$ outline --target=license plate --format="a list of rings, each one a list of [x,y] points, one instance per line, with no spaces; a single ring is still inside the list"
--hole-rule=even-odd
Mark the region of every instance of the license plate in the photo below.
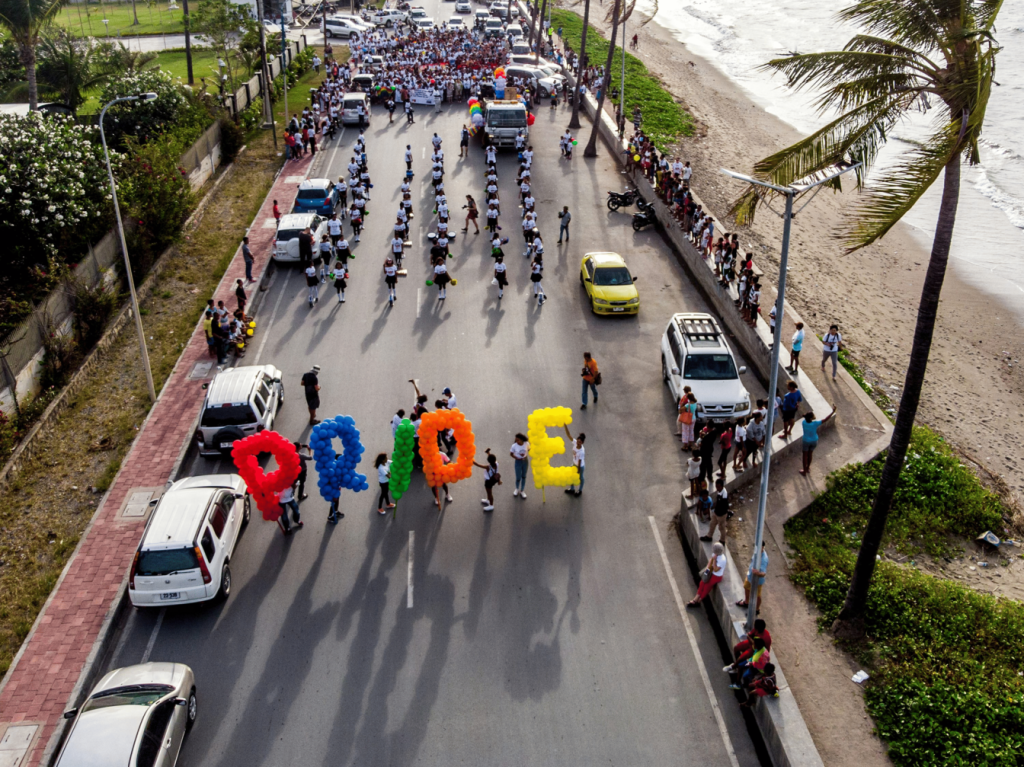
[[[219,445],[220,449],[228,449],[232,447],[233,446],[233,442],[220,442]]]
[[[625,310],[625,307],[613,307],[613,311],[616,312],[621,312]]]
[[[160,598],[162,600],[176,600],[180,598],[180,592],[168,592],[166,593],[161,593]]]

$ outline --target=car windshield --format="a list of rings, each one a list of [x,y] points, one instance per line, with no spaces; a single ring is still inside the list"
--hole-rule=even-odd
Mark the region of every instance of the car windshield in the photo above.
[[[298,199],[322,199],[326,197],[328,193],[323,189],[307,189],[303,190],[300,190],[298,194]]]
[[[203,412],[201,426],[216,428],[227,426],[237,426],[255,423],[257,420],[249,404],[240,405],[210,406]]]
[[[174,549],[166,549],[141,551],[136,566],[136,574],[142,576],[162,576],[177,572],[191,570],[199,567],[194,548],[176,548]]]
[[[82,707],[82,713],[93,710],[115,706],[131,705],[140,706],[148,706],[154,703],[174,690],[170,685],[136,685],[124,687],[98,693],[89,699]]]
[[[493,109],[488,111],[487,116],[487,124],[493,127],[522,127],[526,125],[526,114],[525,109]]]
[[[277,231],[276,240],[279,242],[286,242],[297,238],[302,230],[298,229],[281,229]]]
[[[738,377],[732,357],[727,354],[708,354],[704,355],[686,355],[683,379],[698,380],[730,380]]]
[[[594,284],[598,286],[616,286],[632,284],[632,279],[626,267],[605,267],[596,269],[594,280]]]

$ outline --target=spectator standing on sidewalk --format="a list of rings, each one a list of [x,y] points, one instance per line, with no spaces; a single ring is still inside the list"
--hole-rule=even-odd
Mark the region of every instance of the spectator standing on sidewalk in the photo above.
[[[318,374],[320,370],[320,365],[313,365],[311,370],[302,375],[301,384],[304,388],[310,418],[309,422],[312,426],[321,422],[316,417],[316,412],[320,405]]]
[[[782,398],[781,409],[781,413],[784,426],[782,437],[787,440],[790,437],[794,424],[796,413],[799,406],[803,399],[796,382],[790,380],[787,384],[787,394]]]
[[[590,352],[584,352],[583,356],[584,360],[583,368],[581,372],[582,382],[582,402],[581,409],[586,409],[588,402],[588,388],[593,392],[594,402],[596,405],[598,401],[598,392],[597,387],[600,382],[600,374],[597,363],[593,358]]]
[[[525,435],[521,433],[517,433],[514,438],[514,442],[510,449],[510,455],[514,459],[515,475],[515,487],[513,497],[527,498],[525,491],[528,468],[528,458],[529,444]]]
[[[245,265],[246,281],[251,283],[255,281],[252,275],[252,270],[254,259],[249,244],[249,239],[247,236],[243,238],[241,249]]]
[[[843,349],[842,337],[836,324],[830,325],[829,332],[822,338],[823,346],[823,354],[821,366],[822,372],[825,372],[826,363],[831,357],[832,367],[832,379],[836,380],[838,365],[838,352]]]
[[[562,211],[557,214],[560,220],[559,237],[557,244],[562,244],[563,233],[567,243],[569,240],[569,225],[572,217],[570,212],[568,206],[564,206]]]
[[[762,601],[762,588],[764,584],[769,560],[766,550],[766,543],[762,541],[760,557],[755,553],[750,563],[744,584],[744,599],[736,602],[737,606],[745,608],[749,606],[752,590],[756,588],[756,611],[759,615]]]
[[[714,543],[712,547],[712,554],[705,568],[701,573],[701,582],[694,599],[687,603],[687,607],[697,607],[710,594],[712,590],[724,577],[726,566],[725,550],[722,543]]]
[[[788,369],[795,374],[799,367],[799,357],[805,336],[804,329],[804,324],[798,321],[795,325],[796,329],[792,337],[791,354],[792,365]]]
[[[716,479],[714,501],[708,532],[705,536],[701,536],[700,540],[707,542],[712,541],[716,527],[720,534],[720,542],[724,545],[727,539],[728,521],[732,515],[729,509],[728,492],[724,486],[724,479]]]
[[[804,414],[804,419],[802,423],[803,434],[802,439],[802,461],[803,467],[799,473],[805,476],[809,471],[812,460],[813,452],[817,445],[818,441],[818,430],[822,424],[826,422],[832,418],[836,412],[836,407],[833,402],[831,413],[823,419],[819,421],[814,419],[814,414],[810,411]]]
[[[752,421],[747,425],[746,440],[746,444],[747,456],[751,459],[753,467],[757,465],[758,456],[759,450],[764,447],[767,431],[766,425],[762,421],[763,415],[759,411],[754,413]]]

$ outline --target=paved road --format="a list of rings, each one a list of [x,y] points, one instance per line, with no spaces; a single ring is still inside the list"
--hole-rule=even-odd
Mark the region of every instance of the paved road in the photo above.
[[[310,430],[297,379],[313,362],[322,365],[322,415],[354,415],[369,457],[390,448],[389,417],[414,402],[409,378],[418,377],[432,399],[450,385],[474,427],[478,447],[497,451],[505,481],[494,514],[481,513],[482,477],[476,476],[453,487],[455,502],[439,514],[420,476],[400,505],[396,519],[378,517],[372,493],[342,495],[345,518],[336,528],[326,524],[326,504],[313,494],[302,506],[307,527],[286,540],[272,524],[253,519],[232,560],[234,592],[226,604],[130,615],[112,664],[175,659],[192,665],[199,683],[200,719],[182,751],[181,764],[211,767],[302,765],[581,765],[758,764],[757,756],[721,668],[722,654],[703,610],[687,612],[698,655],[688,639],[658,547],[663,542],[684,600],[693,594],[693,581],[666,526],[678,504],[682,462],[673,433],[673,406],[660,379],[658,340],[671,312],[706,308],[655,232],[632,233],[627,213],[609,214],[603,205],[604,190],[622,183],[605,150],[597,161],[560,160],[556,144],[569,113],[542,109],[534,129],[536,184],[547,248],[546,305],[533,302],[513,204],[515,155],[502,155],[499,166],[512,284],[498,303],[483,234],[458,237],[452,271],[459,281],[442,303],[426,285],[426,233],[434,217],[424,194],[412,223],[414,248],[395,308],[388,309],[380,268],[397,204],[404,144],[411,143],[417,156],[414,189],[429,190],[421,151],[435,130],[445,139],[450,198],[472,191],[480,200],[484,165],[479,147],[459,161],[457,135],[466,113],[455,106],[434,117],[423,107],[413,127],[375,113],[367,144],[375,187],[366,231],[356,252],[347,304],[338,306],[331,290],[310,310],[298,271],[280,271],[261,309],[260,362],[271,362],[284,370],[288,396],[277,429],[304,441]],[[600,404],[575,414],[572,430],[588,432],[588,483],[581,499],[530,489],[528,501],[513,499],[509,446],[535,407],[579,404],[578,372],[583,350],[593,351],[605,378]],[[581,254],[601,248],[622,251],[638,276],[643,305],[639,318],[596,318],[588,312],[576,277]],[[323,155],[321,174],[336,177],[347,163],[354,129]],[[556,206],[573,211],[572,242],[558,248]],[[703,678],[721,706],[725,740]],[[218,470],[216,462],[199,461],[194,474]]]

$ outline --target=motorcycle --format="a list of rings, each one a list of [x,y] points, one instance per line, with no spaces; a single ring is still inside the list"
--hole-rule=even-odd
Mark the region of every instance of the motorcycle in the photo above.
[[[609,210],[614,211],[621,207],[627,207],[635,203],[639,197],[639,193],[634,189],[628,189],[624,192],[620,193],[612,191],[608,191],[607,206]]]
[[[654,206],[639,197],[636,204],[640,212],[633,214],[632,226],[635,231],[641,231],[644,227],[656,223],[657,218]]]

